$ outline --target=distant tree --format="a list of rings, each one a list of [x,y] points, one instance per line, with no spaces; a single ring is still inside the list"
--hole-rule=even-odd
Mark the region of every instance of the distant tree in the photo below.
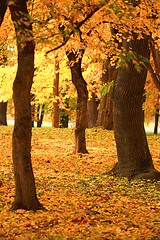
[[[59,69],[60,71],[59,66],[59,62],[58,55],[56,55],[55,58],[55,75],[53,83],[53,96],[54,100],[53,105],[53,113],[52,122],[52,126],[56,128],[59,128],[60,122],[60,111],[58,98],[59,96],[59,82],[60,78]]]
[[[103,64],[102,73],[102,91],[101,96],[99,109],[98,113],[97,124],[98,127],[102,127],[103,129],[112,130],[113,130],[113,83],[116,77],[116,71],[117,73],[115,66],[111,66],[110,63],[109,59],[105,60],[104,60]]]
[[[7,125],[7,102],[0,102],[0,125]]]
[[[28,210],[36,210],[42,208],[42,207],[37,198],[36,191],[35,182],[32,168],[31,159],[31,135],[32,123],[31,114],[30,93],[34,72],[34,43],[32,33],[32,27],[27,7],[25,0],[14,0],[10,2],[9,7],[11,13],[11,17],[15,27],[16,36],[17,40],[18,58],[18,67],[16,77],[13,86],[13,96],[15,112],[15,122],[13,134],[13,161],[15,181],[15,189],[16,187],[15,198],[12,207],[14,209],[18,209],[20,208]]]
[[[98,113],[97,106],[98,108],[98,102],[96,98],[96,95],[93,91],[91,94],[91,98],[88,99],[87,107],[88,115],[88,119],[87,123],[88,121],[87,127],[89,128],[96,127],[96,125]]]
[[[158,132],[158,127],[160,112],[160,96],[158,93],[157,101],[155,107],[155,123],[154,130],[154,134],[157,134]]]

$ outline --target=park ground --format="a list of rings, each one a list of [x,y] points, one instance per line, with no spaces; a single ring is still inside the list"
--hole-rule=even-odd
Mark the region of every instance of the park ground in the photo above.
[[[11,143],[13,127],[0,127],[0,180],[2,184],[0,187],[0,239],[13,240],[104,240],[112,239],[121,240],[160,240],[160,182],[142,181],[142,180],[130,182],[126,179],[122,178],[115,178],[107,174],[117,160],[116,149],[113,132],[100,129],[87,129],[86,133],[87,141],[87,148],[90,154],[84,155],[73,155],[74,143],[74,129],[55,129],[49,128],[33,129],[32,146],[32,161],[37,190],[37,194],[40,201],[46,209],[46,211],[41,210],[36,212],[23,210],[11,211],[11,204],[14,199],[14,181],[12,161],[12,150]],[[155,167],[160,171],[160,135],[148,134],[148,140]]]

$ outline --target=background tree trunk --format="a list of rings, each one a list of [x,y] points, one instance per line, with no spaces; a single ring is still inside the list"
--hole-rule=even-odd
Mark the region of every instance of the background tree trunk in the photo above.
[[[77,100],[76,119],[75,138],[75,153],[88,153],[87,149],[86,148],[86,143],[85,132],[87,125],[87,108],[88,94],[87,85],[83,77],[81,67],[82,58],[84,53],[84,50],[80,50],[79,52],[75,52],[73,51],[67,52],[67,56],[69,60],[70,64],[72,79],[72,81],[76,88],[77,92]]]
[[[52,127],[57,128],[59,128],[60,122],[59,124],[60,120],[60,115],[59,102],[57,98],[59,95],[59,63],[58,56],[56,56],[55,59],[55,70],[56,74],[54,79],[53,88],[53,95],[54,99],[53,106],[53,112]]]
[[[7,125],[7,102],[0,102],[0,125]]]
[[[111,173],[127,177],[130,179],[133,178],[141,178],[160,179],[160,174],[154,168],[150,152],[148,146],[146,135],[144,127],[144,121],[142,107],[143,101],[144,87],[146,79],[147,73],[147,69],[141,64],[141,71],[137,71],[134,65],[131,60],[128,64],[128,68],[123,67],[119,67],[117,76],[114,87],[114,131],[117,149],[118,158],[118,162],[114,168],[112,169]],[[132,34],[134,39],[129,43],[125,41],[124,46],[127,50],[131,47],[134,52],[134,54],[142,60],[142,57],[149,61],[149,52],[148,39],[145,35],[143,39],[138,40],[136,35]]]
[[[101,127],[108,130],[112,130],[113,128],[113,88],[111,85],[110,90],[104,97],[102,94],[100,101],[100,105],[98,113],[97,124],[98,127]],[[116,76],[116,72],[117,72],[114,66],[111,66],[110,63],[109,59],[108,59],[104,61],[102,71],[103,69],[102,76],[102,84],[107,84],[111,83],[115,78]]]
[[[41,108],[39,108],[39,114],[37,123],[37,127],[41,127],[43,122],[44,115],[45,111],[45,104],[42,104]]]
[[[157,103],[155,107],[155,123],[154,130],[154,134],[157,134],[158,132],[158,127],[159,117],[160,103],[160,96],[158,93],[157,102]]]
[[[11,14],[12,21],[14,22],[17,39],[18,59],[18,67],[16,77],[13,86],[13,96],[15,112],[15,122],[13,134],[13,161],[15,181],[15,186],[16,190],[15,199],[13,205],[13,209],[17,209],[22,208],[28,210],[36,210],[41,208],[41,205],[38,200],[36,194],[36,190],[34,177],[32,168],[31,159],[31,135],[32,123],[31,114],[30,93],[34,72],[34,45],[32,33],[32,28],[30,22],[27,8],[26,1],[20,0],[14,0],[11,6],[9,6]]]
[[[87,104],[88,116],[88,125],[87,127],[89,128],[96,127],[97,118],[98,114],[97,105],[96,97],[95,93],[92,92],[91,97],[91,99],[89,99]]]

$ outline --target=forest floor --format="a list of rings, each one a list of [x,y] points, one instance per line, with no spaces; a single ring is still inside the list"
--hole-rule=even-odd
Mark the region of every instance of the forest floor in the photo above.
[[[9,240],[108,240],[112,239],[121,240],[160,240],[160,182],[142,181],[142,180],[130,182],[123,178],[115,178],[107,174],[117,160],[116,149],[113,132],[100,129],[88,129],[86,133],[87,139],[87,148],[90,154],[84,155],[73,155],[74,143],[74,129],[53,129],[51,128],[33,129],[32,146],[32,161],[37,190],[37,194],[40,201],[46,209],[46,211],[40,210],[36,212],[23,210],[11,211],[11,204],[14,199],[14,181],[12,161],[12,127],[0,127],[0,180],[2,184],[0,187],[0,240],[6,239]],[[155,167],[160,171],[160,136],[148,135],[148,139],[150,150],[152,154]]]

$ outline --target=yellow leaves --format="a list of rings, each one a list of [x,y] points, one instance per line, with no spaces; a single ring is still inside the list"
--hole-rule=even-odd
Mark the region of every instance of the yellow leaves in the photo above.
[[[49,128],[33,129],[32,148],[32,159],[37,189],[37,193],[40,200],[48,210],[46,211],[41,210],[36,212],[23,210],[9,211],[14,195],[14,182],[12,169],[11,152],[12,127],[0,127],[0,133],[4,135],[0,140],[3,147],[3,159],[0,158],[0,179],[2,182],[0,189],[0,238],[8,240],[12,239],[17,240],[36,239],[40,240],[57,239],[98,239],[142,239],[150,239],[154,237],[159,238],[159,231],[159,183],[154,183],[150,181],[143,181],[129,182],[125,179],[115,178],[106,174],[116,161],[116,150],[113,133],[100,129],[87,129],[87,143],[89,148],[90,154],[80,156],[72,154],[74,133],[73,129],[55,129]],[[159,159],[159,137],[149,136],[149,144],[151,144],[153,157]],[[160,167],[157,160],[157,166],[160,171]]]
[[[0,101],[6,101],[10,99],[11,99],[12,95],[12,85],[16,75],[16,66],[0,66]]]
[[[8,6],[14,5],[15,3],[15,1],[13,0],[9,0],[8,2]]]

